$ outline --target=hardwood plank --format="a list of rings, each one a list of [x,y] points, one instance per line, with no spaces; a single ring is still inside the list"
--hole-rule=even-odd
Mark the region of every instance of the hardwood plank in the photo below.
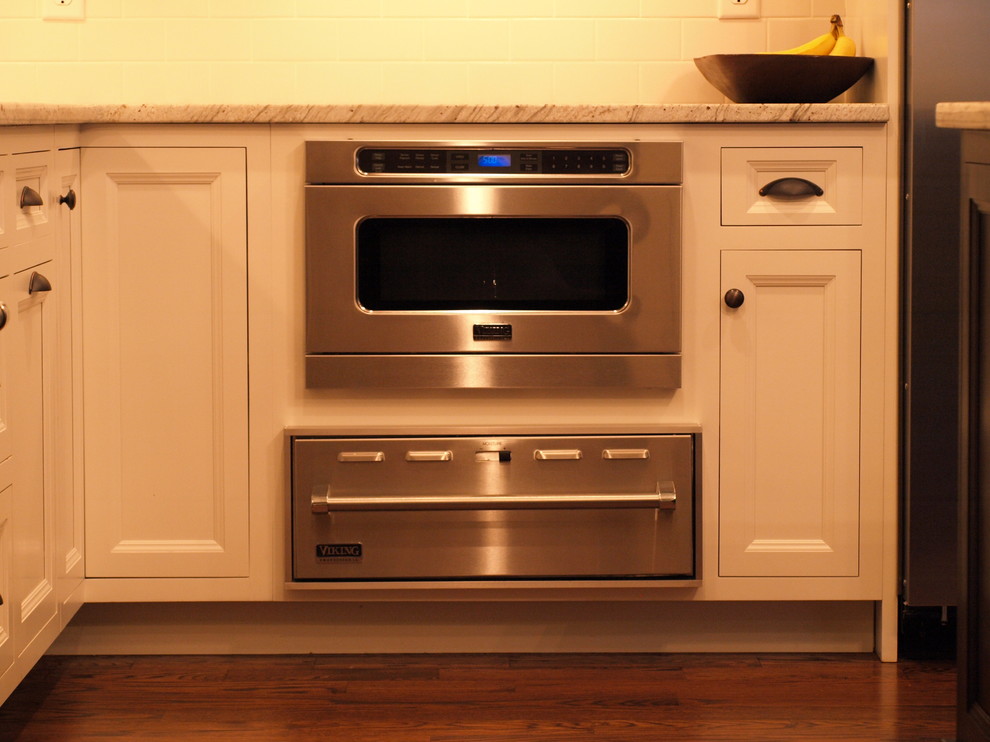
[[[409,655],[380,655],[184,657],[45,657],[0,711],[0,742],[89,742],[126,739],[130,742],[170,740],[267,742],[323,740],[410,742],[519,742],[675,740],[776,740],[938,742],[954,735],[955,672],[950,662],[880,663],[868,655],[689,655],[636,654],[534,655]]]

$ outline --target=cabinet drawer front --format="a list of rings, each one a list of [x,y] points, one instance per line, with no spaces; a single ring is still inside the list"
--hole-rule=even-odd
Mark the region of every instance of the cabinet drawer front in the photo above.
[[[721,223],[726,226],[821,225],[862,225],[863,175],[863,151],[860,147],[817,148],[773,148],[723,148],[721,152]],[[811,192],[804,195],[790,195],[775,192],[771,184],[782,180],[787,181],[777,188],[799,190],[804,181],[811,185],[803,186]]]

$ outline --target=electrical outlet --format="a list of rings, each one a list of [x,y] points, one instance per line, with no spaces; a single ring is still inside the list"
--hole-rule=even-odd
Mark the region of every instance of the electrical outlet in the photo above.
[[[723,19],[752,19],[761,17],[760,8],[760,0],[718,0],[718,18]]]
[[[83,20],[85,17],[85,0],[42,0],[42,20]],[[749,3],[753,0],[747,0]]]

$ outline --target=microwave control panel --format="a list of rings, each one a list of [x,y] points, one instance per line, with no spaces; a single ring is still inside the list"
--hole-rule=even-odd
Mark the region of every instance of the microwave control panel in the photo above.
[[[361,148],[357,154],[357,169],[364,174],[436,174],[543,175],[624,175],[630,171],[630,152],[622,148],[596,149],[581,148],[559,149],[459,148]]]

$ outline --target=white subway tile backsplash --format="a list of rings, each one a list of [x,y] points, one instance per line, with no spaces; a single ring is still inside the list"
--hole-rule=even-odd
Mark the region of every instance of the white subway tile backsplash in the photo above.
[[[72,23],[41,21],[38,1],[0,0],[0,72],[16,69],[30,74],[5,75],[5,100],[39,100],[39,94],[52,102],[243,102],[358,103],[419,102],[459,104],[721,102],[722,96],[698,73],[691,59],[705,54],[754,52],[794,46],[824,31],[831,13],[845,13],[846,0],[762,0],[762,19],[719,21],[716,0],[167,0],[87,0],[87,19]],[[856,20],[847,18],[847,32],[856,37]]]
[[[654,19],[641,19],[604,20],[597,23],[597,60],[627,60],[642,61],[681,60],[682,21],[678,20]]]
[[[568,19],[538,19],[534,20],[514,19],[510,26],[510,58],[514,60],[552,60],[571,61],[594,60],[596,26],[593,21]]]

